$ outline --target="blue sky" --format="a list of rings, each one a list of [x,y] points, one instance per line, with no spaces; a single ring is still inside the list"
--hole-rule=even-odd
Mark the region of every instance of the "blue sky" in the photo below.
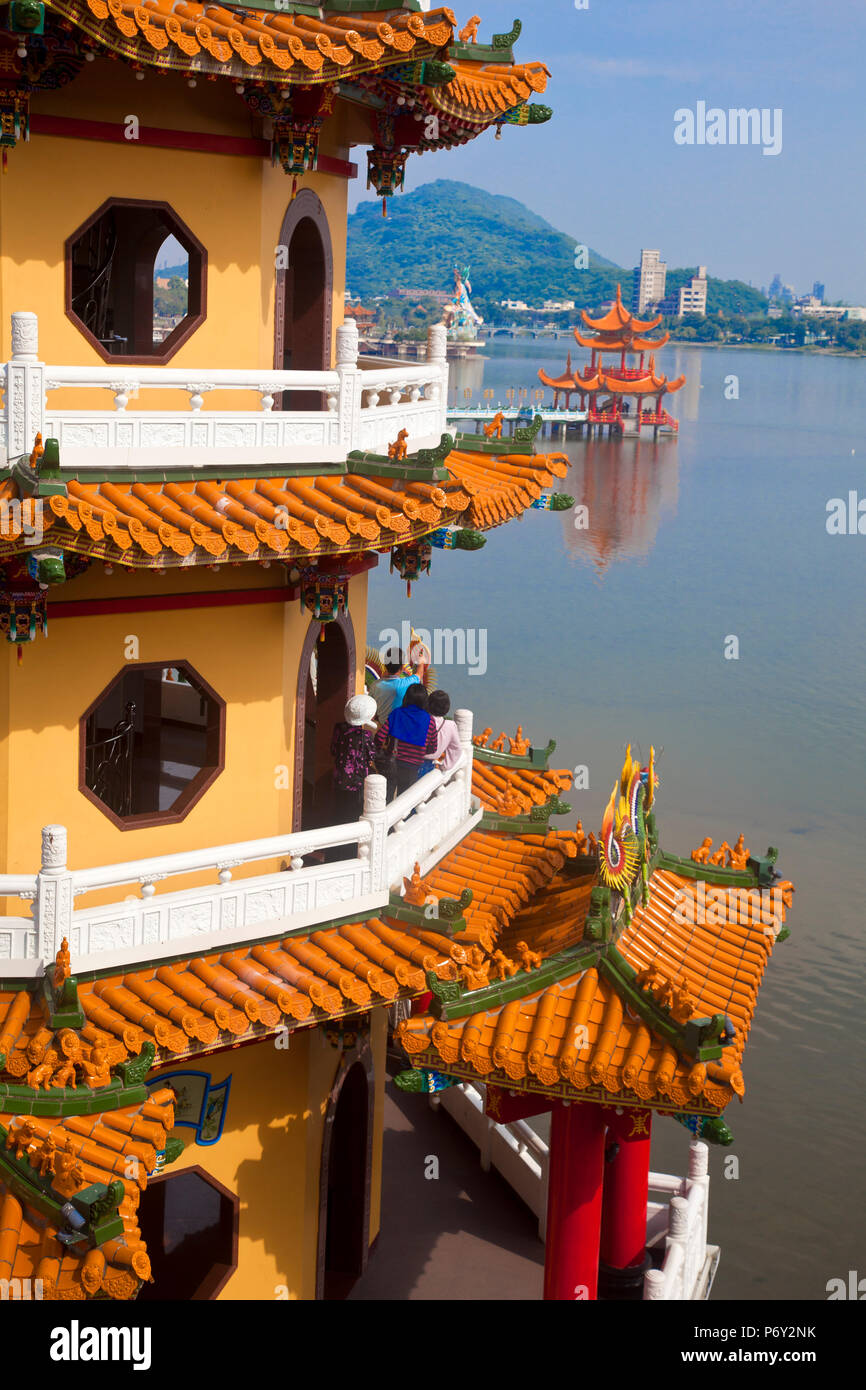
[[[816,279],[825,282],[828,298],[866,305],[866,248],[864,234],[866,143],[864,71],[866,8],[861,0],[648,0],[589,0],[589,8],[576,11],[573,0],[479,0],[477,8],[457,7],[461,25],[474,11],[483,15],[480,37],[509,30],[516,14],[524,21],[516,57],[544,61],[553,75],[544,101],[555,109],[548,126],[506,130],[500,142],[489,132],[463,149],[410,159],[406,189],[446,176],[517,197],[558,227],[628,268],[636,263],[641,247],[659,247],[669,266],[707,264],[710,274],[768,285],[775,272],[804,293]],[[777,156],[764,155],[760,146],[680,146],[673,141],[674,112],[703,100],[710,107],[782,108],[782,150]],[[352,187],[350,207],[369,197],[363,174]]]

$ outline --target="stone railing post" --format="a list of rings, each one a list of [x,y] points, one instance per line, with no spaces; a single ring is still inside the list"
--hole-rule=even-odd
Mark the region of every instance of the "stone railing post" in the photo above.
[[[360,446],[361,382],[362,374],[358,365],[359,347],[359,335],[356,321],[349,317],[336,331],[336,368],[340,381],[337,409],[340,447],[347,452]]]
[[[47,967],[54,961],[65,936],[71,942],[73,897],[71,872],[67,869],[67,827],[60,825],[49,825],[42,828],[42,855],[41,868],[36,881],[36,896],[33,908],[34,919],[36,924],[39,955]]]
[[[447,329],[443,323],[429,325],[428,329],[427,360],[431,367],[436,369],[438,392],[437,402],[441,418],[440,425],[440,432],[445,434],[447,427],[447,414],[449,375],[447,356]]]
[[[666,1296],[666,1277],[661,1269],[648,1269],[644,1277],[643,1300],[664,1300]]]
[[[386,847],[387,835],[386,813],[387,803],[387,783],[385,778],[378,774],[370,774],[364,781],[364,806],[362,818],[371,825],[372,833],[369,843],[359,846],[359,853],[362,858],[369,858],[370,885],[368,890],[373,893],[389,890]]]
[[[677,1277],[677,1287],[670,1290],[670,1296],[675,1299],[687,1300],[691,1298],[691,1292],[687,1286],[688,1274],[689,1211],[687,1198],[676,1196],[671,1199],[669,1210],[669,1222],[668,1245],[679,1245],[681,1257]]]
[[[38,357],[38,322],[36,313],[26,311],[12,312],[12,359],[6,364],[5,399],[5,439],[1,440],[10,459],[31,454],[36,434],[45,432],[45,367]]]
[[[473,724],[473,713],[469,710],[461,709],[455,711],[455,719],[462,748],[466,761],[465,765],[459,769],[455,776],[462,781],[463,789],[463,814],[466,818],[471,812],[473,746],[472,742]]]
[[[690,1145],[689,1173],[687,1187],[689,1193],[693,1187],[700,1187],[702,1199],[700,1218],[700,1240],[697,1252],[698,1266],[702,1267],[706,1254],[709,1196],[708,1147],[704,1141],[693,1140]]]

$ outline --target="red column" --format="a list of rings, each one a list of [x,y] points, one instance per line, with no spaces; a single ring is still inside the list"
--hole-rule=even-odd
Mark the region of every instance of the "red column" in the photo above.
[[[578,1299],[597,1299],[599,1243],[601,1225],[605,1122],[603,1106],[575,1103],[566,1107],[560,1103],[552,1110],[544,1290],[544,1300],[571,1301]]]
[[[633,1266],[637,1277],[645,1260],[646,1230],[651,1131],[651,1112],[626,1109],[620,1116],[608,1111],[607,1147],[618,1145],[618,1152],[605,1162],[600,1253],[602,1264],[613,1270],[626,1270]]]

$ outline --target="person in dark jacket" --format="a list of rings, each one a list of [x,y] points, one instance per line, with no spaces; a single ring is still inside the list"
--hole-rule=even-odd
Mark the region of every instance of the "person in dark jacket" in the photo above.
[[[402,706],[391,713],[376,735],[376,753],[384,753],[393,740],[394,764],[388,775],[388,800],[393,799],[417,781],[421,765],[436,749],[436,728],[427,708],[428,694],[421,684],[414,684],[406,690]]]

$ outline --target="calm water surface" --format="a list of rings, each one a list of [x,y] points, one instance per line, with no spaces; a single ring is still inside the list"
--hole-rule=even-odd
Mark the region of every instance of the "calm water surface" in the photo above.
[[[588,765],[591,788],[568,795],[578,816],[596,831],[629,740],[646,756],[653,742],[661,781],[657,811],[663,845],[686,855],[706,835],[731,842],[741,830],[755,853],[778,845],[780,871],[797,885],[789,940],[777,947],[767,971],[745,1057],[746,1098],[725,1114],[736,1141],[731,1149],[711,1148],[710,1239],[723,1247],[714,1298],[824,1299],[828,1279],[866,1268],[864,1241],[864,940],[861,869],[864,851],[864,565],[866,537],[827,535],[826,503],[855,489],[866,498],[866,363],[859,359],[669,347],[658,356],[663,371],[688,378],[670,410],[680,419],[679,441],[569,441],[570,476],[555,485],[590,507],[590,530],[575,531],[573,515],[536,512],[489,535],[485,549],[473,554],[434,552],[433,574],[413,587],[412,599],[384,563],[371,579],[368,640],[408,618],[418,627],[486,629],[487,669],[439,668],[440,683],[476,714],[476,728],[513,729],[519,721],[536,745],[557,738],[554,766]],[[489,346],[487,360],[452,364],[452,392],[492,390],[504,401],[508,387],[537,387],[536,368],[564,368],[566,341],[516,341]],[[684,1173],[689,1135],[671,1119],[655,1121],[653,1168]],[[739,638],[739,660],[724,659],[725,639]],[[739,400],[724,398],[729,375],[739,378]],[[739,1178],[725,1178],[725,1159],[738,1158]]]

